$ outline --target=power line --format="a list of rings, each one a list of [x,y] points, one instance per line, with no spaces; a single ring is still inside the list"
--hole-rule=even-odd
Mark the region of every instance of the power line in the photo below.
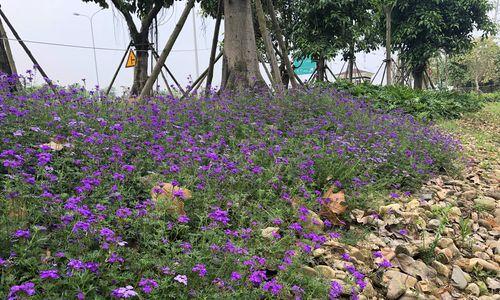
[[[48,42],[29,40],[21,40],[13,38],[10,38],[0,37],[1,40],[18,41],[22,41],[26,43],[40,44],[45,45],[56,46],[73,48],[86,49],[91,49],[109,51],[118,51],[123,52],[127,50],[125,49],[113,48],[99,47],[95,47],[79,45],[69,44],[56,43],[52,42]],[[196,50],[194,49],[179,49],[175,50],[170,51],[172,52],[192,52]],[[210,50],[210,48],[204,48],[202,49],[197,49],[203,51]],[[149,51],[147,50],[135,50],[138,51]]]

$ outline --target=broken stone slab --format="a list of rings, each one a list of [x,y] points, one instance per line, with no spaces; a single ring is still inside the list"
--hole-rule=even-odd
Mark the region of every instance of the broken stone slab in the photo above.
[[[452,283],[453,285],[462,290],[463,290],[467,287],[468,283],[467,279],[466,274],[459,266],[455,265],[454,267],[453,265],[453,269],[451,278],[453,282]]]
[[[387,270],[384,275],[385,280],[384,281],[388,282],[387,293],[386,295],[387,299],[392,300],[397,299],[401,296],[408,290],[414,288],[418,280],[414,277],[394,270]]]

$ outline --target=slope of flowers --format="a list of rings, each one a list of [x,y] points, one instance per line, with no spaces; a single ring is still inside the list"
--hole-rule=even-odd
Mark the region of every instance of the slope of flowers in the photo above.
[[[221,299],[275,297],[299,299],[337,297],[342,289],[338,284],[305,277],[297,268],[307,263],[311,251],[329,239],[338,237],[334,227],[325,219],[325,231],[312,231],[306,222],[311,211],[319,211],[323,191],[333,184],[346,191],[350,209],[362,204],[366,193],[375,190],[396,190],[409,191],[431,175],[449,169],[459,147],[455,141],[409,116],[377,113],[365,102],[331,90],[315,90],[276,97],[265,93],[215,96],[182,100],[166,97],[157,97],[146,102],[130,103],[116,99],[105,99],[78,89],[61,89],[56,96],[42,89],[29,93],[12,94],[4,77],[1,83],[0,106],[0,298],[19,299],[29,296],[36,299],[155,298],[217,298]],[[166,182],[190,191],[174,188],[173,195],[177,202],[182,201],[184,213],[175,213],[161,205],[152,186]],[[363,289],[363,276],[350,266],[354,294]],[[280,228],[270,237],[262,237],[261,230],[270,226]],[[292,199],[301,199],[302,206],[295,208],[291,205]]]

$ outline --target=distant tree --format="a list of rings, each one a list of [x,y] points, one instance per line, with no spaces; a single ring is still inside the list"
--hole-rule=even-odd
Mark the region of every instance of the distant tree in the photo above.
[[[489,83],[500,83],[500,47],[492,37],[488,39],[478,39],[472,49],[464,54],[454,56],[449,59],[447,68],[449,69],[450,77],[453,85],[460,86],[474,86],[476,91],[481,92],[481,86],[487,85]]]
[[[137,63],[134,69],[134,79],[131,91],[132,96],[140,93],[148,78],[148,53],[150,41],[149,40],[149,30],[155,18],[163,8],[169,7],[173,4],[174,0],[109,0],[112,4],[123,16],[126,22],[130,35],[132,41],[137,52]],[[98,4],[103,8],[110,8],[107,0],[81,0],[85,2],[93,2]],[[140,20],[140,25],[137,27],[133,17],[135,14]]]
[[[494,31],[494,25],[487,15],[491,8],[489,0],[406,0],[404,1],[397,1],[392,13],[394,45],[403,61],[411,68],[414,79],[414,88],[419,89],[423,88],[424,74],[429,60],[441,50],[448,54],[459,54],[471,48],[473,39],[473,32],[477,30],[486,35]]]
[[[340,53],[343,54],[345,60],[351,61],[348,69],[351,79],[355,52],[368,51],[375,49],[379,43],[380,36],[378,31],[375,27],[375,13],[372,0],[329,0],[317,1],[299,0],[294,2],[293,7],[295,11],[291,42],[294,47],[296,56],[304,57],[311,56],[318,64],[318,80],[322,81],[325,77],[325,67],[326,61]]]

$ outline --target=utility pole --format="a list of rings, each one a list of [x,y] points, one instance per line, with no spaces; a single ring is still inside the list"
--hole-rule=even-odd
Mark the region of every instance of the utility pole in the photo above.
[[[90,16],[90,17],[86,15],[77,13],[73,13],[73,15],[78,16],[84,17],[88,19],[90,23],[91,34],[92,38],[93,52],[94,62],[96,77],[98,87],[100,85],[99,80],[98,68],[96,50],[94,35],[93,24],[93,19],[96,14],[103,10],[104,9],[101,9]]]

